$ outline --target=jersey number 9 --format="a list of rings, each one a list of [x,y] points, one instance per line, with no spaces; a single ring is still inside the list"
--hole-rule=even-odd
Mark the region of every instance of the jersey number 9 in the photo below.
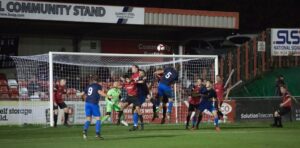
[[[89,86],[88,93],[89,96],[92,95],[93,89],[94,88],[90,87]]]

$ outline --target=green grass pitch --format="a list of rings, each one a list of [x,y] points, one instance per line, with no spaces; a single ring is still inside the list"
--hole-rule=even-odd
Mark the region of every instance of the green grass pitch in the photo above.
[[[284,128],[273,128],[269,127],[269,123],[260,123],[246,122],[244,123],[240,123],[221,125],[221,132],[217,133],[214,129],[212,123],[208,124],[207,123],[203,124],[199,130],[193,131],[185,130],[183,125],[154,125],[156,124],[145,125],[145,131],[128,132],[129,127],[110,125],[103,125],[102,130],[102,134],[105,140],[98,140],[94,138],[94,126],[90,127],[87,140],[82,140],[82,126],[74,126],[69,128],[61,126],[57,128],[45,128],[37,126],[26,126],[22,127],[16,126],[0,126],[0,148],[52,148],[56,147],[63,148],[138,148],[136,147],[145,148],[197,148],[195,147],[204,148],[300,148],[300,122],[288,122],[284,123]]]

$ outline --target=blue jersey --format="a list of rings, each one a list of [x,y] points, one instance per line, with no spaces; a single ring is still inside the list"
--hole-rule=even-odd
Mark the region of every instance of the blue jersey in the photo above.
[[[204,96],[203,99],[208,101],[212,101],[212,98],[215,98],[216,100],[217,96],[216,93],[214,89],[209,89],[211,90],[207,90],[204,92]]]
[[[215,90],[211,89],[210,90],[206,90],[203,95],[202,100],[200,103],[199,108],[202,113],[205,109],[206,109],[211,112],[215,110],[216,108],[215,104],[212,100],[212,98],[217,98]]]
[[[87,102],[95,104],[98,104],[100,99],[100,96],[98,92],[100,90],[102,90],[102,86],[96,83],[95,83],[88,85],[86,89],[85,90],[85,94],[87,95],[86,99],[86,103]]]
[[[173,83],[178,80],[178,75],[177,71],[173,68],[172,67],[168,67],[164,69],[164,74],[161,79],[160,82],[161,83],[168,85],[169,85]]]
[[[209,100],[208,99],[206,94],[207,92],[207,88],[203,85],[201,85],[201,89],[200,87],[199,92],[203,101]]]

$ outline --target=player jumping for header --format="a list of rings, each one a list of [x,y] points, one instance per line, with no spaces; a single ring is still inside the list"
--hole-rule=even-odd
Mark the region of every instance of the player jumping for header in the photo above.
[[[168,111],[169,109],[169,114],[171,114],[172,107],[173,103],[173,95],[171,85],[175,83],[178,79],[178,73],[174,68],[170,67],[167,67],[163,70],[158,70],[155,72],[154,73],[155,75],[159,75],[163,74],[160,80],[158,87],[158,93],[160,101],[161,102],[163,102],[162,108],[163,110],[163,117],[161,121],[161,124],[163,124],[165,123],[165,119],[167,110],[167,106],[166,105],[169,101]],[[163,97],[164,95],[168,97],[168,99],[162,99],[165,97]]]

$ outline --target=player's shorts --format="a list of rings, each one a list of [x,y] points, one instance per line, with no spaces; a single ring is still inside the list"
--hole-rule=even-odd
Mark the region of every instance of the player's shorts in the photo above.
[[[167,84],[159,83],[158,89],[158,93],[159,97],[166,96],[169,98],[173,98],[173,94],[172,91],[171,86],[165,85]]]
[[[139,103],[142,105],[146,100],[146,97],[148,96],[143,95],[139,95],[138,98]]]
[[[100,109],[99,105],[97,104],[95,104],[87,102],[85,104],[85,110],[86,116],[90,116],[99,117],[101,116]]]
[[[157,98],[153,98],[149,101],[155,106],[159,106],[160,104],[160,100]]]
[[[109,103],[106,103],[106,112],[112,112],[113,110],[117,112],[120,111],[120,105],[119,107],[118,103],[113,104]]]
[[[58,107],[61,109],[63,109],[67,107],[68,106],[64,103],[66,102],[61,102],[63,103],[57,103],[57,106],[53,105],[53,109],[56,110],[54,109],[58,109]]]
[[[168,103],[169,101],[169,100],[168,96],[164,95],[162,99],[163,104],[164,103]]]
[[[289,107],[280,107],[277,111],[280,116],[282,116],[290,112],[291,110],[291,108]]]
[[[212,112],[217,109],[213,106],[213,102],[211,101],[201,101],[199,105],[199,108],[197,108],[201,111],[199,112],[203,112],[205,109],[211,112]]]
[[[189,106],[188,111],[191,112],[195,111],[199,108],[199,104],[189,104]]]
[[[138,96],[127,96],[126,102],[129,104],[133,104],[135,106],[140,106],[141,104],[137,97]]]

